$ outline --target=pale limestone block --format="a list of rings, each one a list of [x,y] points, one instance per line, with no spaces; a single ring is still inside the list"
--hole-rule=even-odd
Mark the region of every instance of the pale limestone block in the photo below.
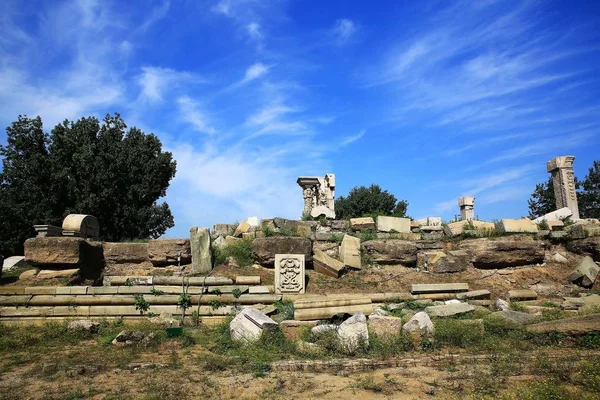
[[[504,233],[538,233],[538,228],[537,224],[527,218],[521,219],[502,219],[499,225],[499,230]]]
[[[362,264],[360,248],[361,243],[360,239],[349,235],[344,235],[339,251],[340,259],[345,265],[353,268],[360,269],[362,268]]]
[[[393,336],[397,336],[400,334],[402,326],[402,322],[401,318],[393,317],[389,316],[371,315],[368,320],[368,326],[371,330],[375,334],[380,337]]]
[[[582,259],[582,261],[578,265],[576,269],[569,275],[568,279],[572,282],[584,287],[591,287],[594,283],[600,271],[600,267],[598,267],[591,257],[587,256]]]
[[[386,216],[377,216],[377,227],[378,231],[385,232],[389,232],[393,230],[400,233],[411,233],[410,218],[402,218]]]
[[[351,229],[356,231],[359,230],[375,229],[376,228],[375,221],[370,217],[365,217],[363,218],[352,218],[350,219],[350,223]]]
[[[295,294],[300,294],[305,293],[305,258],[304,254],[275,254],[275,289],[276,293]]]
[[[260,339],[263,331],[271,331],[277,328],[278,324],[266,315],[260,311],[252,308],[248,308],[241,311],[230,323],[230,329],[231,339],[235,341],[254,342]]]
[[[339,278],[344,272],[347,266],[344,263],[329,256],[322,251],[318,249],[314,249],[313,258],[313,265],[314,269],[318,272],[335,278]]]
[[[426,308],[425,311],[429,316],[434,317],[447,317],[466,313],[471,312],[475,310],[475,306],[471,305],[467,303],[458,303],[456,304],[448,304],[436,306],[431,306]]]
[[[192,227],[190,230],[190,241],[192,260],[192,270],[194,274],[208,274],[212,269],[212,265],[211,242],[209,230],[208,228],[204,228]]]
[[[569,207],[564,207],[557,210],[539,217],[533,220],[537,225],[543,221],[549,222],[552,221],[561,221],[564,219],[573,215],[573,213]]]
[[[361,343],[368,345],[369,343],[369,336],[366,316],[363,313],[359,312],[346,320],[339,326],[337,331],[343,348],[348,353],[352,353],[356,351]]]

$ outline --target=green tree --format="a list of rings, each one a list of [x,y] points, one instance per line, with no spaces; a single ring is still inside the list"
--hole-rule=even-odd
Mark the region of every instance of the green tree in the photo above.
[[[581,183],[581,191],[579,194],[579,202],[580,218],[600,218],[600,161],[594,161],[593,166],[589,169],[589,173]]]
[[[129,129],[119,114],[105,116],[102,123],[95,117],[82,118],[74,122],[66,120],[54,128],[50,135],[44,134],[40,117],[32,119],[21,117],[7,129],[8,137],[6,146],[0,146],[4,169],[0,175],[0,199],[3,207],[2,214],[10,217],[0,233],[0,246],[3,253],[20,253],[24,239],[32,235],[32,225],[38,223],[60,224],[65,215],[72,213],[92,214],[99,219],[102,240],[114,241],[137,238],[156,238],[174,225],[172,213],[166,203],[159,204],[157,200],[165,195],[168,186],[176,171],[176,164],[170,152],[163,152],[159,139],[154,134],[146,134],[135,127]]]
[[[335,200],[335,205],[336,217],[342,219],[360,217],[367,214],[390,215],[401,217],[405,217],[408,205],[408,202],[404,200],[398,201],[395,196],[386,190],[382,190],[379,185],[373,184],[367,188],[364,186],[356,187],[351,190],[346,198],[342,196]]]
[[[534,219],[556,210],[556,205],[553,184],[552,178],[550,177],[547,182],[543,183],[537,184],[528,202],[529,212],[529,218]]]

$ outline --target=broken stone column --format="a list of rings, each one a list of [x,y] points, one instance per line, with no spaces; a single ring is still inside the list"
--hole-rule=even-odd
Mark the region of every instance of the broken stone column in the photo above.
[[[192,227],[190,230],[190,241],[192,260],[192,272],[195,274],[199,274],[203,275],[207,274],[212,270],[212,266],[211,243],[209,229],[205,228]]]
[[[576,190],[575,183],[573,165],[575,158],[574,156],[561,156],[554,158],[547,163],[547,170],[550,174],[551,172],[557,209],[568,207],[572,212],[572,219],[579,219],[579,215]]]
[[[327,218],[331,219],[335,219],[334,203],[335,195],[335,174],[328,173],[324,177],[304,176],[298,178],[297,182],[303,191],[304,207],[303,214],[317,218],[323,215]]]
[[[474,218],[474,202],[475,198],[473,197],[463,197],[458,200],[458,204],[460,209],[461,214],[461,218],[463,221],[468,220],[473,220]]]

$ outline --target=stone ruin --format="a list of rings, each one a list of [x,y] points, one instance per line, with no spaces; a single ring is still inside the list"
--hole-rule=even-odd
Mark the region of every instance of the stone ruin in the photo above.
[[[561,156],[554,158],[547,163],[547,170],[550,174],[551,172],[557,209],[568,208],[572,214],[572,219],[576,220],[579,219],[579,214],[573,166],[575,158],[574,156]]]
[[[316,218],[323,216],[330,219],[335,219],[335,174],[328,173],[323,178],[311,176],[302,176],[298,178],[297,183],[302,188],[304,203],[303,215],[309,216]]]
[[[463,197],[459,199],[458,203],[460,210],[461,216],[461,220],[473,220],[475,216],[474,213],[474,205],[475,197]]]

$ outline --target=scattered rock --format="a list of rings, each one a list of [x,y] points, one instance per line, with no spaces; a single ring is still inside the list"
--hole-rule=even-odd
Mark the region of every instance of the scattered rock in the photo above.
[[[316,272],[336,278],[338,278],[344,273],[346,269],[346,265],[344,263],[329,256],[322,251],[315,248],[313,258],[313,266]]]
[[[389,312],[379,307],[374,309],[372,314],[370,315],[387,316],[389,315]]]
[[[125,330],[120,332],[117,336],[112,342],[113,345],[122,344],[128,345],[136,343],[149,344],[153,340],[155,336],[154,332],[150,332],[132,331]]]
[[[346,320],[338,327],[338,334],[342,346],[347,353],[353,353],[363,344],[369,346],[369,337],[366,317],[361,311]]]
[[[75,320],[77,321],[73,321],[68,324],[68,329],[71,330],[80,330],[84,331],[88,333],[97,333],[99,330],[100,325],[98,322],[94,322],[90,320]]]
[[[220,236],[225,237],[234,233],[237,226],[236,224],[224,224],[220,223],[222,224],[214,224],[212,234],[215,236]]]
[[[400,334],[402,326],[402,322],[401,318],[394,317],[390,316],[374,315],[373,314],[369,316],[368,322],[368,326],[371,330],[375,334],[380,337],[391,336],[396,336]]]
[[[538,227],[536,223],[527,218],[521,219],[502,219],[498,227],[501,233],[538,233]]]
[[[560,263],[568,263],[568,259],[564,256],[558,253],[555,253],[552,257],[553,261]]]
[[[238,226],[235,231],[233,235],[235,237],[242,237],[242,234],[245,233],[249,232],[253,230],[251,225],[246,221],[242,221]]]
[[[311,332],[313,335],[317,335],[332,331],[336,331],[338,330],[338,326],[333,324],[324,324],[322,325],[317,325],[311,328]]]
[[[260,311],[252,308],[248,308],[241,311],[230,323],[230,332],[232,340],[236,341],[251,342],[257,341],[261,336],[264,331],[271,331],[277,328],[278,324],[276,322]]]
[[[429,316],[426,312],[418,312],[405,324],[403,325],[402,330],[409,334],[413,339],[420,342],[426,339],[433,339],[435,332],[434,326]]]
[[[506,311],[510,310],[510,304],[506,301],[502,299],[497,299],[494,304],[494,308],[497,310],[502,311]]]
[[[592,258],[586,255],[574,271],[569,275],[568,279],[572,282],[577,284],[583,287],[591,287],[594,283],[600,271],[600,267],[598,267]]]

